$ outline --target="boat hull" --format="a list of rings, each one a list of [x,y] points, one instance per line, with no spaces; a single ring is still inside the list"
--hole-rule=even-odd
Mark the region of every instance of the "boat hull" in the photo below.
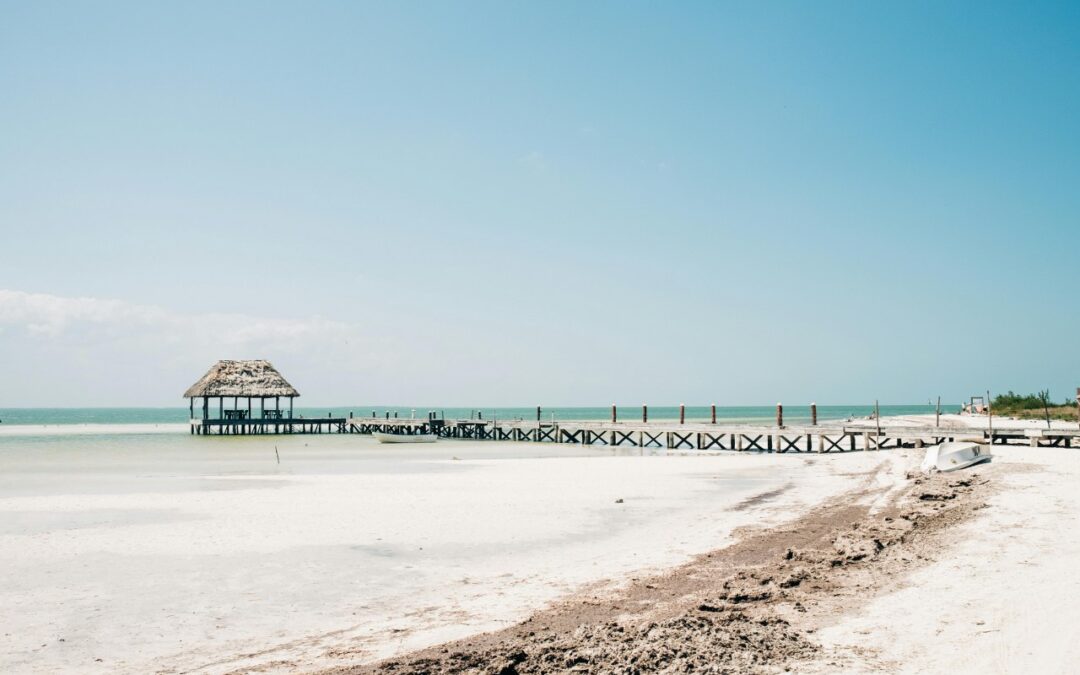
[[[980,444],[968,442],[947,442],[928,448],[921,467],[924,472],[946,472],[960,470],[978,464],[991,461],[992,455]]]
[[[378,442],[394,444],[401,443],[432,443],[436,441],[437,436],[434,434],[395,434],[380,432],[374,432],[373,435]]]

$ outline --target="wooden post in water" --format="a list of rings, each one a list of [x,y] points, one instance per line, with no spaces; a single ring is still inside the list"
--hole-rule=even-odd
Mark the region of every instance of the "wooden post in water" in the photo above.
[[[811,425],[816,426],[818,421],[817,414],[817,408],[816,403],[811,402]]]
[[[538,424],[541,420],[541,416],[542,412],[541,406],[537,406],[536,411],[536,417]]]
[[[613,423],[617,423],[617,409],[616,404],[612,404],[611,409],[611,422]]]
[[[993,437],[992,416],[992,407],[990,395],[990,391],[987,389],[986,396],[986,405],[988,417],[988,426],[990,445],[993,445],[994,441]]]
[[[939,427],[940,425],[941,403],[941,399],[940,394],[937,399],[936,411],[935,422],[935,427]]]
[[[778,402],[776,408],[776,424],[778,428],[783,428],[783,408],[782,403]]]
[[[647,423],[648,421],[648,408],[647,404],[643,404],[642,409],[642,419],[643,423]]]
[[[685,404],[680,404],[680,410],[679,423],[684,425],[685,421]]]
[[[716,405],[712,403],[711,408],[711,422],[712,424],[716,424]]]
[[[1048,408],[1049,400],[1049,395],[1047,389],[1047,395],[1043,399],[1045,417],[1048,429],[1052,428],[1049,410]]]
[[[874,410],[874,414],[876,426],[876,432],[878,437],[882,436],[881,435],[880,414],[879,402],[875,399]],[[880,443],[880,439],[878,442]]]

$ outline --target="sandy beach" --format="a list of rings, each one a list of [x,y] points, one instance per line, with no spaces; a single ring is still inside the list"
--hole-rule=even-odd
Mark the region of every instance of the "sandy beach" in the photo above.
[[[644,672],[973,672],[1072,672],[1077,656],[1076,582],[1071,572],[1080,524],[1080,501],[1074,489],[1080,463],[1074,449],[995,448],[996,462],[966,471],[927,477],[909,470],[900,478],[895,466],[879,468],[876,480],[780,525],[743,530],[737,544],[712,552],[663,574],[640,579],[614,593],[584,593],[537,614],[518,626],[363,668],[333,669],[331,673],[492,672],[532,673],[637,671]],[[895,451],[893,461],[913,468],[922,453]]]
[[[1076,449],[997,447],[993,464],[928,479],[914,472],[922,455],[914,449],[835,454],[703,453],[457,441],[389,450],[360,437],[252,438],[198,443],[187,437],[137,433],[99,438],[77,428],[78,445],[42,434],[37,453],[0,452],[0,606],[9,617],[0,646],[0,668],[7,672],[496,672],[510,662],[514,672],[602,672],[633,659],[645,672],[708,667],[766,671],[797,666],[799,670],[1014,672],[1035,659],[1049,672],[1065,671],[1077,641],[1039,630],[1045,615],[1073,617],[1068,561],[1077,553],[1078,499],[1072,491],[1080,466]]]
[[[755,454],[691,457],[625,455],[570,446],[453,442],[389,451],[364,437],[254,439],[220,442],[135,435],[67,444],[45,437],[38,452],[1,453],[0,605],[9,618],[0,647],[0,669],[10,672],[229,672],[241,669],[296,670],[368,662],[432,644],[514,624],[539,607],[586,589],[618,588],[630,575],[657,572],[732,541],[736,528],[776,523],[859,486],[891,459],[885,454],[782,458]],[[275,464],[274,445],[279,447],[282,464]]]

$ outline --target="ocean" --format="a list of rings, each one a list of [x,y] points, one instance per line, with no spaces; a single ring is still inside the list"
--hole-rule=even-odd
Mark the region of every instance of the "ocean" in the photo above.
[[[118,408],[0,408],[0,427],[31,425],[108,425],[112,426],[182,424],[188,420],[188,407],[148,408]],[[455,407],[358,405],[360,406],[295,407],[294,414],[311,417],[388,416],[425,418],[429,412],[435,412],[447,419],[536,419],[536,407]],[[718,423],[768,423],[775,420],[776,406],[725,406],[716,408]],[[544,421],[609,420],[611,413],[610,406],[598,407],[543,407],[540,413]],[[873,405],[818,405],[818,416],[821,421],[866,417],[873,412]],[[881,405],[882,416],[925,414],[935,412],[932,405]],[[798,424],[810,420],[810,406],[784,406],[785,424]],[[678,420],[679,406],[650,406],[648,410],[649,421]],[[706,421],[710,419],[710,406],[686,406],[686,421]],[[617,410],[619,421],[641,420],[642,406],[619,406]],[[959,406],[943,406],[942,412],[959,412]]]

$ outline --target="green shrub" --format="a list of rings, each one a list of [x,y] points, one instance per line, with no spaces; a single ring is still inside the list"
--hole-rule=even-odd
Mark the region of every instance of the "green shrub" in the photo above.
[[[993,400],[992,405],[994,409],[1002,411],[1007,410],[1021,410],[1042,409],[1049,404],[1049,390],[1040,391],[1036,394],[1019,395],[1010,390],[1007,394],[998,394]]]

